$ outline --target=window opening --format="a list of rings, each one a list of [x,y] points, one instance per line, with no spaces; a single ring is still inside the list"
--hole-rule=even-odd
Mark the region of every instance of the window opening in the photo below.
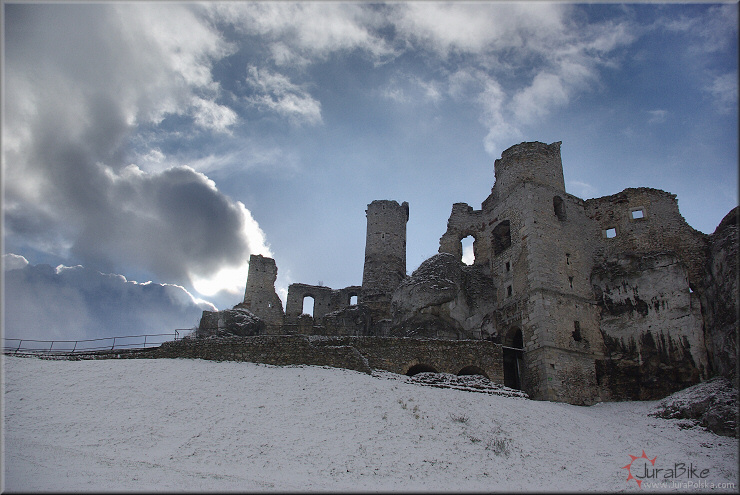
[[[313,317],[314,313],[314,306],[315,302],[313,296],[308,295],[303,297],[303,308],[302,312],[303,314],[307,314]]]
[[[574,341],[579,342],[582,340],[580,322],[578,321],[574,321],[574,331],[572,332],[572,336]]]
[[[505,270],[506,272],[510,272],[511,268],[511,266],[510,262],[507,261],[505,264]]]
[[[507,297],[511,297],[513,293],[513,288],[510,284],[508,287],[507,285]]]
[[[643,209],[636,209],[631,212],[632,219],[642,219],[645,217]]]
[[[570,287],[572,290],[573,286],[573,276],[569,276],[568,278]]]
[[[616,229],[617,228],[610,228],[605,230],[605,234],[606,238],[615,238],[617,234]]]
[[[349,305],[352,306],[357,305],[358,303],[358,296],[356,295],[351,295],[349,301]]]
[[[510,223],[507,219],[499,223],[492,231],[494,256],[501,253],[511,246]]]
[[[462,257],[461,261],[466,265],[473,265],[475,260],[474,247],[475,238],[471,234],[461,240],[462,253]]]
[[[554,212],[557,217],[560,221],[565,221],[566,217],[565,204],[563,200],[560,196],[554,196],[553,199],[553,204]]]

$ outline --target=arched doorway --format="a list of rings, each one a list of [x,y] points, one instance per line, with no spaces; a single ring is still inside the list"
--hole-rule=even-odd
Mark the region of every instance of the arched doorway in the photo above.
[[[522,386],[523,360],[523,337],[521,329],[516,327],[512,327],[507,334],[503,348],[503,359],[504,385],[508,387],[521,390]]]
[[[408,376],[412,376],[421,373],[425,372],[438,373],[436,369],[429,365],[423,364],[417,364],[410,367],[406,374]]]

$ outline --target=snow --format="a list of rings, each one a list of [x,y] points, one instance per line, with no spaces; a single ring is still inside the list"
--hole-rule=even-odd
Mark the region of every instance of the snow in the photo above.
[[[648,416],[658,402],[603,403],[587,407],[423,385],[403,376],[384,373],[369,375],[348,370],[305,366],[278,367],[248,363],[177,359],[64,361],[4,356],[4,488],[9,491],[582,491],[687,491],[669,481],[666,488],[638,487],[622,468],[644,451],[662,466],[684,463],[710,470],[705,483],[738,483],[738,439],[718,436],[700,428],[681,428],[680,421]],[[713,489],[706,487],[695,491],[736,491],[731,485]]]

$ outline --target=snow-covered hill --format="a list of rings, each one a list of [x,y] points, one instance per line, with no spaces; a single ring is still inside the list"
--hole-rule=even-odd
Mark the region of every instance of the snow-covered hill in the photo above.
[[[738,440],[687,427],[685,422],[648,416],[658,402],[606,403],[583,407],[422,385],[402,376],[383,373],[372,376],[352,371],[315,367],[278,367],[246,363],[176,359],[140,360],[56,361],[4,356],[4,491],[102,491],[155,490],[178,491],[513,491],[641,491],[718,491],[735,491],[738,481]],[[656,475],[665,487],[652,488],[653,478],[642,481],[643,470]],[[641,465],[643,450],[654,463]],[[643,483],[639,487],[628,471]]]

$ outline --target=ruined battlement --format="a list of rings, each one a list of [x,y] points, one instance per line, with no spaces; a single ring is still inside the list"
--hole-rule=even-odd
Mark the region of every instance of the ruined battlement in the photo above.
[[[737,209],[730,213],[710,237],[690,227],[679,211],[676,195],[654,188],[630,188],[608,196],[584,200],[565,192],[559,143],[524,142],[506,149],[494,164],[495,184],[479,211],[465,203],[453,203],[445,232],[440,237],[438,254],[423,262],[411,275],[406,276],[406,228],[410,205],[382,199],[366,205],[367,229],[362,285],[336,290],[322,286],[290,284],[285,313],[273,287],[278,269],[273,259],[252,255],[244,302],[235,309],[217,313],[205,312],[201,327],[212,329],[205,335],[219,335],[231,324],[241,336],[284,334],[331,338],[336,345],[325,349],[340,361],[408,373],[424,370],[501,370],[491,374],[508,386],[526,391],[531,398],[587,404],[605,400],[654,400],[720,373],[732,376],[737,362]],[[473,265],[462,264],[462,238],[473,236]],[[306,297],[314,298],[313,315],[302,314]],[[423,342],[434,342],[435,355],[412,353],[429,347]],[[351,336],[354,350],[335,347]],[[310,348],[314,360],[321,361],[322,349]],[[370,357],[380,352],[383,357],[377,362]],[[473,368],[466,364],[475,353]]]
[[[504,151],[500,159],[495,160],[494,164],[495,182],[492,192],[501,198],[518,185],[527,182],[531,182],[550,187],[557,191],[565,193],[565,187],[560,150],[561,142],[546,144],[538,142],[524,142],[513,146]]]

